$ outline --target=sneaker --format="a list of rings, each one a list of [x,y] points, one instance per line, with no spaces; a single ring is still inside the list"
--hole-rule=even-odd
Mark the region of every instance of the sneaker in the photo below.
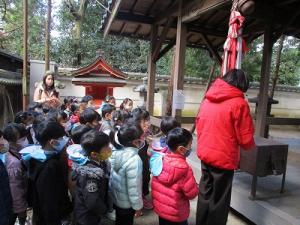
[[[114,209],[113,211],[109,212],[106,213],[106,216],[109,220],[114,221],[116,220],[116,213]]]
[[[143,197],[143,208],[146,209],[150,209],[148,210],[153,209],[153,205],[152,202],[145,197]]]

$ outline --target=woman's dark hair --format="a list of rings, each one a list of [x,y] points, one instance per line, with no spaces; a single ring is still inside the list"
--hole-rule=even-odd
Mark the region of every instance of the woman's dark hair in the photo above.
[[[117,109],[116,108],[116,107],[110,104],[105,104],[102,108],[102,113],[101,111],[102,115],[102,118],[105,118],[105,116],[107,113],[110,114]]]
[[[174,128],[168,133],[166,142],[169,148],[172,152],[176,151],[176,150],[178,146],[182,146],[186,147],[192,139],[192,134],[187,130],[183,128]]]
[[[160,128],[162,132],[166,135],[167,135],[169,131],[175,128],[180,127],[181,127],[181,125],[175,118],[170,116],[168,116],[164,117],[161,121]]]
[[[91,95],[87,95],[85,96],[81,99],[81,103],[87,103],[92,100],[93,100],[93,97]]]
[[[72,139],[74,144],[80,144],[81,137],[84,136],[82,135],[86,133],[91,130],[93,129],[89,126],[85,125],[80,124],[82,125],[80,125],[76,127],[71,130],[71,139]]]
[[[128,103],[129,102],[133,102],[132,99],[128,98],[125,98],[121,104],[120,107],[121,110],[125,110],[124,105]]]
[[[245,74],[243,70],[239,69],[233,69],[229,71],[221,78],[221,79],[225,81],[227,83],[237,88],[243,92],[245,92],[248,90],[249,86],[249,81],[246,74]]]
[[[101,119],[101,117],[99,113],[98,113],[94,110],[90,108],[88,108],[84,110],[80,115],[79,120],[81,124],[85,124],[89,122],[91,123],[95,120],[100,121]]]
[[[133,141],[140,138],[143,134],[143,132],[142,128],[138,125],[130,123],[129,123],[121,126],[119,130],[117,131],[116,135],[120,144],[126,147],[135,147],[132,145],[132,141]],[[115,141],[115,133],[111,131],[110,136],[111,142],[114,146],[115,148],[119,149],[123,148]]]
[[[55,83],[54,85],[55,81],[55,76],[54,78],[55,73],[51,71],[47,71],[45,75],[43,77],[43,88],[48,91],[50,90],[54,90],[55,88]],[[52,83],[51,87],[48,87],[46,84],[46,80],[48,76],[52,76],[53,81],[53,85]]]
[[[133,109],[131,113],[132,118],[136,121],[148,120],[150,119],[150,115],[148,111],[144,109],[142,109],[138,107],[138,108]]]
[[[0,132],[0,139],[3,135],[3,133],[1,129]]]
[[[4,128],[3,133],[3,138],[7,140],[9,142],[17,142],[17,140],[23,137],[27,136],[27,132],[25,126],[17,123],[10,123]]]
[[[36,138],[43,148],[46,145],[49,140],[53,139],[57,139],[62,137],[66,134],[63,126],[61,126],[58,122],[50,121],[42,121],[37,127]]]
[[[105,97],[105,102],[108,103],[112,100],[114,99],[115,101],[115,97],[108,95]]]
[[[109,136],[102,132],[101,132],[94,130],[90,130],[81,137],[81,139],[80,143],[86,154],[90,156],[91,152],[100,152],[100,151],[103,147],[108,146],[110,142],[109,137]]]

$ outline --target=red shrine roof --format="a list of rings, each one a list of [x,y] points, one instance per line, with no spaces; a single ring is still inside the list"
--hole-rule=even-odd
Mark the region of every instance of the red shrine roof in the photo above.
[[[123,86],[126,84],[125,77],[126,79],[126,74],[110,66],[102,57],[98,57],[95,61],[88,65],[84,67],[78,69],[71,72],[74,77],[71,82],[77,85],[95,85],[116,86]]]

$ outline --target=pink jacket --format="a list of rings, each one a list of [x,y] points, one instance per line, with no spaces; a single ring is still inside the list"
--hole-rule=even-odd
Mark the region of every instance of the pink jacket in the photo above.
[[[6,159],[6,168],[8,173],[10,186],[13,202],[13,212],[16,213],[21,213],[26,211],[27,207],[26,192],[27,194],[27,176],[21,161],[21,157],[17,149],[10,147],[9,152],[7,152]]]
[[[163,159],[163,167],[162,171],[159,176],[155,177],[155,175],[152,180],[152,196],[153,200],[154,210],[159,216],[163,218],[174,222],[178,222],[185,221],[189,216],[190,211],[190,207],[189,200],[195,198],[198,194],[198,187],[194,178],[192,170],[186,161],[186,158],[182,155],[170,153],[165,155]]]

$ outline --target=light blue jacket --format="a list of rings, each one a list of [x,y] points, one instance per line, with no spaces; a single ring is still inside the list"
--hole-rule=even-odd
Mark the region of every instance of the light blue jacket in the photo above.
[[[138,154],[138,149],[131,147],[127,147],[119,150],[114,148],[112,155],[110,159],[111,163],[111,174],[110,179],[111,191],[114,204],[119,207],[125,209],[132,208],[137,211],[143,207],[142,194],[142,168],[143,170],[142,162]]]

